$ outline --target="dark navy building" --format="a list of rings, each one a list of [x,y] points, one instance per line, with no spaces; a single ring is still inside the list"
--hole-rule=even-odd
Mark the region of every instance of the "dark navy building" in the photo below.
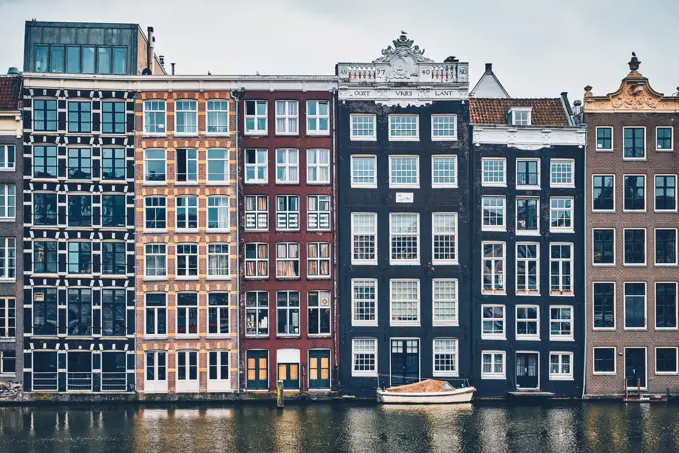
[[[451,57],[440,63],[430,60],[404,33],[382,52],[382,56],[370,63],[340,63],[337,67],[339,82],[338,140],[339,144],[339,256],[341,392],[374,397],[375,388],[414,382],[433,377],[455,382],[471,377],[470,340],[470,220],[468,188],[468,64]]]
[[[472,198],[472,267],[471,296],[473,345],[470,360],[477,397],[499,397],[539,392],[558,397],[582,397],[585,308],[584,279],[584,194],[585,182],[584,161],[585,129],[574,124],[567,97],[548,99],[484,98],[473,90],[470,101]]]

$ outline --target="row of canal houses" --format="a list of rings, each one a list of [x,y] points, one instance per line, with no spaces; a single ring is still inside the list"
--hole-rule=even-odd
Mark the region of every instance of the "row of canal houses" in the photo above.
[[[110,397],[150,399],[269,396],[280,379],[287,390],[304,395],[373,397],[376,387],[409,383],[432,377],[476,386],[478,397],[536,395],[573,398],[621,395],[628,387],[679,394],[677,303],[677,155],[674,149],[674,122],[679,116],[679,96],[656,93],[638,70],[640,62],[635,55],[618,90],[598,97],[586,86],[583,102],[570,103],[565,93],[550,99],[511,98],[489,65],[470,92],[468,64],[452,56],[436,63],[403,32],[373,62],[339,63],[333,76],[175,75],[156,54],[154,32],[132,24],[29,22],[25,25],[24,74],[12,70],[0,80],[0,380],[22,382],[25,399],[43,398],[48,391],[63,399]]]

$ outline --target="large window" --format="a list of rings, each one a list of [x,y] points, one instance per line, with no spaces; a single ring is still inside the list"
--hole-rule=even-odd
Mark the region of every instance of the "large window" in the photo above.
[[[616,370],[616,348],[612,347],[598,347],[593,350],[594,354],[593,369],[594,375],[601,374],[615,374]]]
[[[481,305],[482,321],[482,328],[481,339],[506,339],[505,328],[506,319],[505,314],[505,309],[504,305]]]
[[[91,154],[91,148],[68,148],[68,175],[69,179],[91,179],[92,175]]]
[[[642,266],[646,264],[646,229],[624,229],[624,265],[633,265]]]
[[[167,334],[167,296],[163,293],[147,293],[145,296],[145,335],[150,335],[163,336]]]
[[[230,330],[229,321],[229,293],[211,293],[208,294],[208,335],[228,335]]]
[[[245,278],[268,278],[269,247],[267,243],[245,243]]]
[[[655,285],[655,308],[656,320],[655,325],[656,329],[677,329],[677,282],[657,282]]]
[[[259,100],[249,100],[245,102],[245,133],[253,135],[263,135],[267,134],[267,124],[268,120],[267,109],[267,101]]]
[[[457,156],[453,155],[432,155],[432,188],[453,188],[457,187]]]
[[[92,290],[88,288],[68,288],[68,335],[79,336],[90,336],[93,334],[92,329]]]
[[[326,278],[330,277],[330,243],[314,243],[308,243],[307,262],[307,278]]]
[[[195,149],[187,149],[181,148],[176,150],[176,183],[197,183],[198,179],[198,151]]]
[[[309,149],[307,152],[307,184],[330,184],[330,151],[326,149]]]
[[[390,213],[390,262],[393,264],[419,264],[419,214],[413,213]]]
[[[92,274],[92,242],[68,242],[68,274]]]
[[[299,243],[291,243],[280,243],[276,244],[276,248],[277,252],[276,257],[276,277],[282,279],[295,279],[300,277],[300,258]]]
[[[307,197],[307,231],[330,231],[330,195],[311,195]]]
[[[615,284],[611,282],[593,282],[593,325],[594,329],[615,329]]]
[[[625,283],[624,286],[625,320],[624,329],[646,329],[646,283],[639,283]]]
[[[177,335],[198,335],[198,293],[181,292],[183,293],[177,293]]]
[[[645,175],[624,175],[624,211],[646,211],[645,194],[645,182],[646,180]]]
[[[352,341],[352,376],[377,376],[377,339],[373,338],[354,338]]]
[[[300,335],[300,293],[297,291],[277,291],[277,335]]]
[[[377,325],[377,279],[351,279],[352,293],[352,325]]]
[[[482,230],[487,231],[495,230],[500,231],[504,231],[506,228],[506,201],[505,197],[499,197],[484,196],[482,199]]]
[[[550,187],[573,187],[575,183],[575,161],[571,159],[551,159],[550,164]]]
[[[540,290],[539,285],[539,270],[540,266],[539,259],[539,243],[524,243],[518,242],[516,246],[516,294],[533,295],[539,294]]]
[[[550,340],[571,340],[574,338],[573,327],[573,306],[552,306],[549,308],[550,312]]]
[[[277,204],[276,221],[276,229],[279,231],[296,231],[300,229],[300,219],[299,196],[295,195],[282,195],[276,197]]]
[[[14,280],[16,277],[16,238],[4,238],[0,237],[0,280]]]
[[[376,115],[358,114],[350,114],[350,136],[351,140],[376,140]]]
[[[573,275],[573,244],[567,243],[550,243],[550,291],[551,295],[573,295],[572,279]]]
[[[124,134],[126,131],[126,125],[125,102],[120,102],[106,101],[102,103],[102,134]]]
[[[167,248],[166,244],[145,244],[145,277],[166,277],[167,273]]]
[[[0,219],[15,219],[16,213],[16,186],[14,185],[4,184],[0,186]]]
[[[197,135],[197,120],[198,116],[197,111],[197,102],[194,100],[175,100],[175,135]]]
[[[351,188],[377,188],[377,158],[373,155],[351,155]]]
[[[482,242],[482,292],[488,294],[503,294],[506,292],[505,279],[505,242]]]
[[[641,127],[624,127],[624,159],[645,159],[645,128]]]
[[[596,150],[599,151],[612,151],[613,147],[612,145],[613,141],[613,127],[596,127],[596,137],[597,141]]]
[[[92,195],[68,195],[68,226],[84,227],[88,227],[92,226]]]
[[[481,376],[482,379],[500,379],[504,380],[506,375],[505,366],[505,351],[482,351]]]
[[[35,131],[46,132],[57,132],[57,100],[36,99],[33,103],[33,127]]]
[[[592,180],[592,190],[593,200],[592,211],[615,211],[615,192],[614,175],[593,175]]]
[[[276,184],[299,184],[299,149],[276,149]]]
[[[573,353],[569,352],[550,352],[549,358],[550,362],[549,375],[550,380],[573,380]]]
[[[230,258],[229,253],[230,249],[229,244],[208,244],[208,278],[212,277],[229,278],[230,276]]]
[[[540,340],[540,329],[539,306],[527,305],[517,305],[516,310],[516,338],[521,339]]]
[[[16,351],[8,350],[0,351],[0,374],[6,376],[11,376],[16,374]]]
[[[432,216],[432,223],[433,227],[432,234],[433,260],[433,264],[456,264],[458,260],[457,257],[457,213],[434,213]]]
[[[101,176],[103,180],[124,180],[126,176],[126,166],[125,149],[121,148],[102,148],[102,171]]]
[[[33,151],[33,177],[37,179],[58,178],[57,147],[55,146],[34,146]]]
[[[433,141],[442,140],[454,140],[457,138],[456,115],[446,114],[431,114],[432,139]]]
[[[247,195],[245,198],[245,230],[265,231],[268,230],[268,197],[264,195]]]
[[[309,291],[308,296],[308,335],[326,335],[330,334],[331,322],[331,314],[330,291]]]
[[[164,135],[167,133],[166,128],[166,102],[163,100],[146,100],[144,103],[144,134],[151,135]]]
[[[145,381],[154,385],[167,385],[167,351],[148,351],[145,353],[146,361],[146,366]]]
[[[373,213],[351,213],[352,242],[352,264],[377,264],[377,214]]]
[[[34,62],[35,68],[35,72],[48,72],[49,50],[49,45],[35,45],[35,58]]]
[[[15,170],[15,158],[16,160],[15,151],[15,146],[11,145],[0,145],[0,170]]]
[[[58,317],[57,304],[57,288],[33,288],[33,334],[37,336],[57,336]]]
[[[217,184],[228,184],[230,175],[229,170],[230,163],[229,160],[229,149],[207,149],[207,182]]]
[[[111,74],[111,47],[97,47],[97,69],[99,74]]]
[[[194,230],[198,228],[198,197],[194,196],[176,197],[176,228],[179,230]]]
[[[58,261],[57,256],[57,242],[53,241],[33,241],[33,273],[43,273],[56,274]]]
[[[455,338],[435,338],[433,341],[433,376],[458,376],[458,340]]]
[[[102,336],[124,336],[127,334],[126,323],[126,291],[123,289],[102,289]]]
[[[163,149],[146,149],[144,152],[144,181],[148,183],[164,183],[166,180],[166,151]]]
[[[399,156],[391,155],[389,158],[389,187],[394,188],[419,188],[419,160],[418,156]]]
[[[522,235],[520,234],[528,235],[539,234],[539,198],[535,198],[517,197],[516,202],[516,235]]]
[[[329,129],[330,118],[329,111],[329,101],[307,101],[307,109],[306,113],[307,121],[307,135],[329,135]]]
[[[291,101],[280,100],[275,101],[276,111],[276,135],[295,135],[299,134],[299,110],[298,101],[290,100]]]
[[[517,159],[516,164],[516,181],[517,189],[522,189],[527,187],[531,187],[539,188],[540,184],[540,159]]]
[[[656,266],[671,265],[677,265],[677,228],[669,228],[667,229],[655,229],[655,262]]]
[[[676,185],[676,175],[655,175],[655,211],[677,211]]]
[[[146,230],[163,230],[167,228],[167,220],[166,197],[147,197],[145,200],[145,221],[144,226]]]
[[[117,242],[107,241],[102,243],[102,273],[108,275],[125,275],[127,270],[126,267],[127,258],[126,249],[126,242]]]
[[[254,184],[265,184],[268,180],[268,153],[266,149],[245,149],[245,183]]]
[[[68,132],[73,133],[90,133],[92,129],[92,103],[89,101],[68,101]]]
[[[389,120],[389,140],[417,140],[419,136],[419,115],[389,115],[388,122]]]
[[[573,232],[574,203],[573,198],[567,197],[550,197],[550,231],[555,232]]]
[[[673,151],[673,127],[656,127],[656,151]]]
[[[615,265],[615,229],[593,229],[592,233],[593,235],[593,263],[595,266],[600,265]]]
[[[57,193],[33,193],[33,226],[57,225]]]
[[[180,244],[182,243],[176,245],[176,272],[177,278],[183,278],[198,277],[198,244]]]
[[[655,347],[656,358],[655,362],[656,364],[655,371],[656,375],[662,375],[666,374],[671,375],[676,375],[678,371],[677,365],[678,365],[678,347]]]
[[[229,134],[229,102],[226,100],[215,99],[217,100],[208,100],[206,104],[207,114],[207,135]]]
[[[391,325],[419,325],[420,313],[420,281],[416,279],[401,279],[397,280],[393,279],[390,282],[390,297]]]
[[[482,186],[506,186],[506,159],[502,158],[482,158]]]
[[[433,325],[458,325],[458,302],[457,279],[432,279],[432,285]]]
[[[16,300],[12,297],[2,297],[0,300],[0,339],[15,338],[16,336]]]
[[[207,222],[208,220],[207,228],[208,230],[229,231],[230,227],[230,219],[229,208],[230,204],[228,196],[208,196]]]
[[[269,332],[269,320],[268,313],[269,307],[268,292],[264,291],[251,291],[245,293],[246,305],[245,321],[246,325],[246,336],[267,336]]]

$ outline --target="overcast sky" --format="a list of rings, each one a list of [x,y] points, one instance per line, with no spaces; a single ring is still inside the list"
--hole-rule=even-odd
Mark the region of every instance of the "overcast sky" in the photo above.
[[[486,62],[493,62],[495,73],[513,97],[551,97],[568,90],[571,101],[582,98],[584,85],[591,84],[596,95],[614,91],[628,71],[627,63],[633,49],[642,62],[640,72],[648,78],[655,89],[668,95],[676,92],[679,85],[679,59],[676,54],[679,41],[679,0],[439,0],[53,0],[0,0],[0,74],[10,66],[23,67],[24,22],[33,18],[44,21],[126,22],[155,27],[157,54],[166,56],[166,62],[177,62],[177,74],[246,74],[258,71],[262,74],[333,74],[336,62],[368,62],[380,56],[380,51],[404,30],[436,62],[452,55],[470,63],[470,90],[482,73]]]

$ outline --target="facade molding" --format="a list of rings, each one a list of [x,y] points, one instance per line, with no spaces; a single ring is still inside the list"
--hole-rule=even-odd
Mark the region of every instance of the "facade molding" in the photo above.
[[[557,145],[566,145],[583,147],[586,142],[586,128],[550,128],[542,127],[520,128],[509,126],[474,126],[472,138],[474,145],[489,144],[505,145],[511,147],[527,150],[534,150]]]

